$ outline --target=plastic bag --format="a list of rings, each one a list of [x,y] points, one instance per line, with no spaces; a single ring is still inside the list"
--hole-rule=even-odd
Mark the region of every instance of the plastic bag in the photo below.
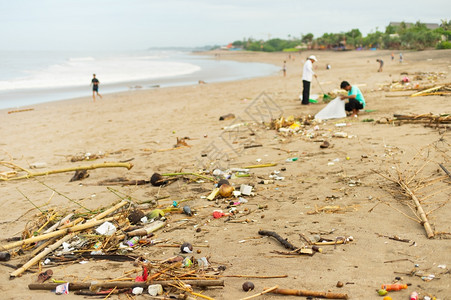
[[[338,118],[342,118],[346,117],[345,106],[345,101],[343,101],[338,97],[327,103],[329,104],[325,107],[315,115],[315,119],[324,120]]]

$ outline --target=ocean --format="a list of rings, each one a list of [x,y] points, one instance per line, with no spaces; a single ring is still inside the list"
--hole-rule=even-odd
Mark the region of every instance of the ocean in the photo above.
[[[100,82],[99,92],[103,95],[108,93],[121,92],[133,89],[165,88],[169,86],[197,84],[199,80],[207,82],[215,82],[245,79],[273,74],[281,69],[273,65],[258,63],[248,63],[222,60],[215,57],[194,54],[190,52],[174,50],[149,50],[147,51],[107,52],[32,51],[0,51],[0,109],[11,108],[18,108],[35,104],[60,100],[70,99],[92,95],[91,84],[92,75],[95,73]]]

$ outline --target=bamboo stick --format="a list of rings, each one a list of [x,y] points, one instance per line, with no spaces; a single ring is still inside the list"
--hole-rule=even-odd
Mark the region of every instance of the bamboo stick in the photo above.
[[[106,162],[106,163],[95,164],[84,166],[73,167],[69,168],[54,170],[45,171],[41,172],[31,172],[27,170],[25,171],[29,174],[25,175],[16,177],[6,178],[0,177],[0,181],[5,181],[25,179],[39,176],[43,176],[48,175],[60,173],[76,171],[81,170],[90,170],[100,168],[120,167],[124,167],[130,170],[133,166],[133,164],[129,163]]]
[[[72,232],[76,232],[81,231],[85,229],[91,228],[100,224],[107,221],[110,221],[121,218],[118,216],[114,216],[116,217],[111,217],[106,219],[94,221],[64,229],[59,230],[45,234],[18,241],[2,246],[0,246],[0,250],[3,251],[28,244],[44,240],[54,237],[61,236]]]
[[[40,261],[40,260],[53,251],[59,247],[65,242],[71,239],[75,234],[73,233],[66,236],[59,240],[49,247],[34,257],[20,268],[10,274],[10,278],[14,278],[18,276],[24,272],[29,268]]]
[[[427,234],[427,237],[430,238],[434,237],[434,233],[432,229],[425,213],[418,198],[416,196],[405,183],[401,181],[399,184],[403,189],[407,192],[414,202],[416,206],[416,208],[419,214]]]
[[[323,292],[319,292],[306,290],[286,289],[277,289],[279,288],[272,290],[271,293],[278,294],[287,295],[300,296],[309,297],[307,296],[314,297],[330,299],[348,299],[348,295],[343,293]]]
[[[278,289],[278,285],[275,286],[271,288],[266,289],[262,292],[257,294],[255,294],[251,296],[240,299],[241,300],[246,300],[255,298],[261,295],[263,295],[267,293],[269,293],[277,289]]]
[[[118,209],[122,207],[128,203],[128,202],[124,200],[114,206],[99,214],[93,218],[87,221],[88,223],[91,222],[96,221],[102,219]]]
[[[438,86],[434,87],[418,92],[412,94],[411,97],[421,96],[423,94],[437,90],[441,88],[443,86]]]
[[[243,167],[243,169],[259,168],[270,167],[275,166],[278,164],[276,163],[268,163],[268,164],[252,165]]]

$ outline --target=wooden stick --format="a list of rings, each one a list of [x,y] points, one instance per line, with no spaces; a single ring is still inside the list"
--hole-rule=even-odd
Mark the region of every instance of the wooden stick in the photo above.
[[[281,237],[276,232],[263,230],[259,230],[258,232],[260,235],[269,236],[273,237],[278,241],[287,249],[294,250],[299,249],[293,245],[286,240]]]
[[[71,239],[75,234],[75,232],[64,237],[37,255],[21,267],[15,271],[10,274],[10,279],[14,278],[18,276],[24,272],[29,268],[40,261],[40,260],[53,251],[59,247],[65,242]]]
[[[152,284],[160,284],[164,287],[170,286],[174,284],[174,280],[162,280],[164,281],[140,282],[104,282],[96,283],[96,286],[107,289],[116,287],[119,288],[146,287]],[[188,284],[192,286],[201,287],[224,286],[224,280],[183,280],[183,284]],[[30,290],[52,290],[56,288],[60,283],[32,283],[28,285]],[[72,290],[76,290],[89,289],[92,283],[82,282],[71,282],[68,287]]]
[[[129,163],[125,163],[105,162],[107,163],[94,164],[85,166],[81,166],[68,168],[56,170],[52,170],[41,172],[34,172],[26,171],[29,173],[26,175],[16,177],[6,178],[0,177],[0,181],[6,181],[24,179],[40,176],[42,176],[54,174],[59,173],[70,172],[80,170],[90,170],[100,168],[120,167],[124,167],[130,170],[133,166],[133,164]]]
[[[3,251],[28,244],[48,239],[54,237],[61,236],[72,232],[76,232],[81,231],[85,229],[91,228],[100,224],[107,221],[110,221],[121,218],[118,216],[114,216],[116,217],[111,217],[106,219],[93,221],[85,224],[78,225],[68,228],[56,231],[41,235],[18,241],[2,246],[0,246],[0,250]]]
[[[311,291],[307,290],[285,289],[277,289],[279,288],[272,290],[271,293],[278,294],[287,295],[300,296],[309,297],[307,296],[314,297],[330,299],[348,299],[348,295],[343,293],[321,292]]]
[[[258,297],[258,296],[263,295],[267,293],[273,292],[274,290],[278,289],[278,285],[275,286],[267,289],[266,289],[262,292],[251,296],[240,299],[241,300],[246,300]]]
[[[430,238],[434,237],[434,233],[432,229],[425,213],[418,198],[416,196],[405,183],[401,181],[400,183],[399,183],[402,188],[407,192],[414,202],[416,206],[417,211],[419,214],[427,234],[427,237]]]

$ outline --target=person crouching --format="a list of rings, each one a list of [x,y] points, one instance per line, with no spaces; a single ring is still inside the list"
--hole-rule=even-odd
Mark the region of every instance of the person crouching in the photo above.
[[[348,99],[349,101],[345,105],[345,109],[347,112],[351,112],[351,117],[357,117],[360,109],[362,109],[366,106],[365,100],[362,93],[358,87],[356,86],[351,86],[348,81],[344,81],[340,83],[340,88],[346,90],[349,94],[340,96],[341,100],[343,100]]]

